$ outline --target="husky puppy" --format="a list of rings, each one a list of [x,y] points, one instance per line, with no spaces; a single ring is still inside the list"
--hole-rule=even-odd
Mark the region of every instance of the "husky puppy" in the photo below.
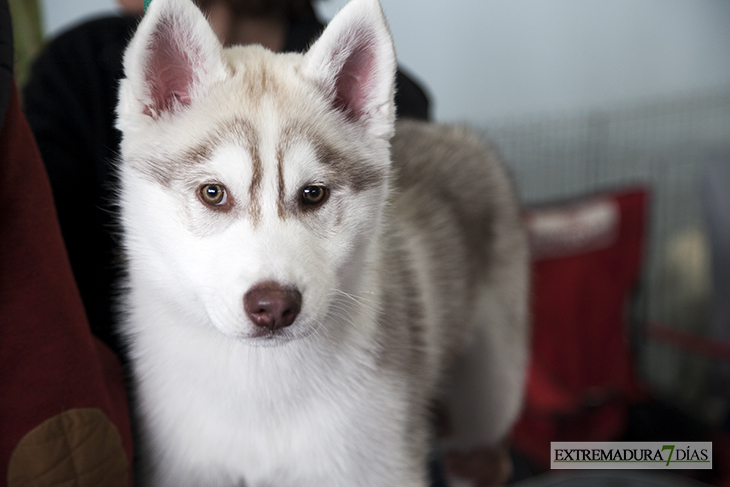
[[[495,443],[506,435],[520,408],[526,356],[527,251],[515,196],[494,154],[466,131],[413,122],[394,122],[395,59],[391,37],[378,0],[351,0],[306,54],[276,54],[256,46],[223,49],[201,12],[188,0],[154,0],[124,55],[125,79],[121,82],[117,124],[123,135],[120,168],[120,213],[128,269],[121,330],[129,345],[142,443],[143,481],[150,486],[344,487],[361,486],[428,486],[426,466],[430,447],[429,404],[439,396],[451,407],[453,430],[464,446]]]

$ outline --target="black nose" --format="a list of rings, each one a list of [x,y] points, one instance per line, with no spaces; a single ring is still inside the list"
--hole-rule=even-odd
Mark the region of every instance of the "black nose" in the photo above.
[[[302,300],[301,293],[295,288],[282,286],[275,282],[263,282],[252,287],[244,296],[244,310],[254,325],[268,329],[272,331],[290,326],[300,312]]]

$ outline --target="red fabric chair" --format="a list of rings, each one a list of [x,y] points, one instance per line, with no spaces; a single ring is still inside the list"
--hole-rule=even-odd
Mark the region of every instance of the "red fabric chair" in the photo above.
[[[17,91],[14,87],[0,134],[0,384],[0,477],[7,480],[9,486],[29,485],[132,486],[132,443],[123,378],[119,363],[110,350],[92,337],[71,271],[56,218],[50,187],[32,135],[20,108]]]
[[[540,466],[548,466],[550,441],[596,441],[616,439],[624,430],[628,404],[640,398],[641,392],[636,382],[627,334],[627,309],[630,296],[637,284],[641,270],[648,194],[641,188],[597,196],[557,206],[537,208],[527,214],[533,252],[533,283],[532,306],[533,320],[532,359],[529,370],[524,412],[513,432],[514,447]]]

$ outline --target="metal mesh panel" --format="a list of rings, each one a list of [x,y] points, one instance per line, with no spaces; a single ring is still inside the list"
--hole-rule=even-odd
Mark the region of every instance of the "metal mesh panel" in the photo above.
[[[698,176],[708,158],[723,154],[730,155],[730,86],[717,90],[649,101],[633,105],[576,116],[552,116],[483,125],[481,129],[485,137],[497,145],[512,172],[523,200],[527,205],[567,199],[602,191],[639,184],[649,187],[652,192],[649,240],[646,251],[645,268],[640,291],[641,325],[657,322],[701,334],[707,325],[710,288],[709,252],[699,198]],[[657,343],[643,343],[635,332],[634,340],[643,375],[657,391],[669,394],[686,403],[696,402],[706,395],[705,382],[709,361]]]

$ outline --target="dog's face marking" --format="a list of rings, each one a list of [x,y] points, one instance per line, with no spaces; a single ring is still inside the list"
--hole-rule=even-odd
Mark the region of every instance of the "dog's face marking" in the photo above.
[[[288,125],[281,131],[276,147],[277,215],[282,220],[314,209],[312,205],[302,205],[302,191],[309,186],[321,186],[329,192],[344,189],[359,192],[383,186],[389,175],[389,167],[384,164],[375,165],[361,157],[329,142],[312,127],[308,127],[299,121]],[[169,188],[182,185],[189,187],[191,183],[186,178],[197,177],[203,168],[225,147],[234,147],[245,151],[251,172],[250,183],[246,198],[236,197],[234,201],[247,202],[246,213],[255,227],[261,221],[262,184],[264,176],[264,167],[260,151],[261,138],[253,122],[236,118],[220,125],[204,137],[204,141],[185,151],[179,156],[174,155],[168,159],[147,159],[136,161],[135,166],[148,177]],[[318,178],[302,179],[299,187],[288,187],[285,175],[285,163],[294,166],[302,159],[302,153],[312,159],[311,164],[319,166]],[[200,184],[225,184],[225,181],[215,180]],[[233,206],[231,202],[223,208],[227,211]],[[240,165],[247,163],[241,160]]]
[[[370,242],[377,237],[388,191],[390,170],[388,143],[394,127],[393,99],[395,63],[391,40],[377,0],[356,0],[336,17],[306,55],[276,55],[257,46],[223,49],[199,10],[187,0],[155,0],[125,54],[125,79],[121,82],[118,126],[122,132],[122,194],[124,213],[125,235],[147,251],[131,257],[131,264],[149,267],[161,282],[187,283],[173,298],[205,310],[199,321],[212,325],[227,336],[275,345],[311,334],[340,306],[334,297],[342,292],[357,294]],[[274,326],[264,334],[256,323],[276,323],[243,306],[253,290],[265,289],[277,296],[301,294],[300,308],[289,326]],[[147,206],[134,197],[139,191],[152,192],[154,203]],[[284,294],[270,289],[290,290]]]
[[[339,185],[346,185],[355,191],[363,191],[382,184],[388,175],[387,167],[369,164],[367,160],[358,159],[356,154],[349,152],[343,147],[338,147],[328,143],[326,137],[316,132],[313,126],[302,123],[295,123],[285,128],[277,155],[280,167],[283,163],[284,155],[296,143],[310,144],[314,150],[318,161],[329,168],[329,177]]]

